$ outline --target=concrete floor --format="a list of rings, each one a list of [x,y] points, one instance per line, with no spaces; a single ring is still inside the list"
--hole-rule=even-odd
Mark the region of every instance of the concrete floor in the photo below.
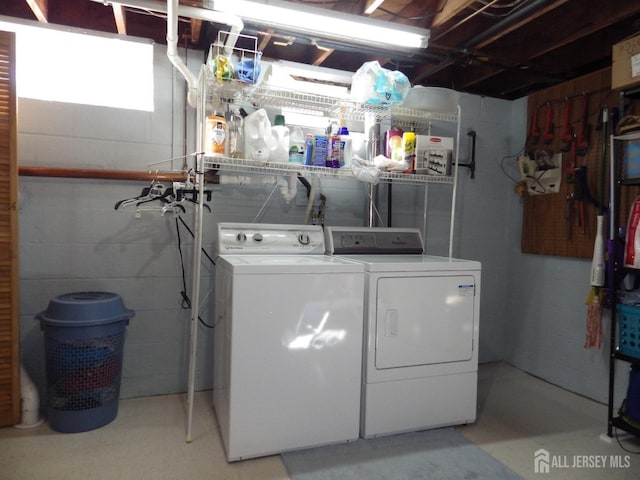
[[[230,464],[226,462],[211,402],[211,392],[199,392],[194,401],[193,443],[185,443],[186,407],[184,394],[124,400],[120,401],[118,416],[111,424],[89,432],[66,434],[54,432],[46,424],[30,429],[0,428],[0,479],[5,480],[75,480],[103,479],[108,480],[149,479],[284,480],[289,478],[278,455]],[[478,398],[478,418],[475,424],[457,427],[464,436],[526,479],[577,479],[640,480],[640,455],[626,452],[615,438],[605,442],[600,436],[606,431],[606,407],[554,386],[503,363],[494,363],[480,366]],[[597,467],[573,467],[574,461],[591,463],[594,455],[620,459],[627,468]],[[534,472],[534,452],[542,448],[547,450],[553,463],[548,474]],[[619,437],[623,447],[640,453],[640,441],[621,432]]]

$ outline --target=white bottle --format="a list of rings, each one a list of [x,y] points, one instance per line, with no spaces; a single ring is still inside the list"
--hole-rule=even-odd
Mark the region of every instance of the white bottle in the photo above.
[[[285,124],[284,115],[276,115],[274,125],[271,130],[272,132],[274,141],[272,145],[270,155],[269,157],[271,162],[284,163],[288,163],[289,158],[290,136],[289,128]]]
[[[248,115],[244,120],[244,142],[245,146],[244,151],[248,160],[268,161],[270,159],[271,147],[273,140],[272,127],[265,109],[259,109]]]
[[[352,143],[352,139],[349,135],[349,131],[345,125],[342,125],[338,133],[340,138],[341,146],[340,167],[351,168],[352,162],[353,150]]]
[[[300,164],[300,165],[304,164],[305,152],[305,136],[302,128],[298,126],[294,126],[291,130],[290,134],[290,138],[289,157],[288,159],[289,163]]]

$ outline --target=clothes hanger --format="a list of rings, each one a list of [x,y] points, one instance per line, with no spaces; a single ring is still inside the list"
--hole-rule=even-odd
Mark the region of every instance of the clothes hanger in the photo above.
[[[148,187],[144,187],[139,195],[135,197],[121,200],[117,202],[114,207],[116,210],[122,207],[133,204],[137,204],[139,202],[150,201],[154,199],[158,196],[162,195],[165,189],[164,185],[160,183],[154,179]]]

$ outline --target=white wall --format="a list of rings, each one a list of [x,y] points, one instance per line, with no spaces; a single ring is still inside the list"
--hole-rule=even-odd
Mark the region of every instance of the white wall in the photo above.
[[[181,308],[181,282],[173,216],[146,212],[137,220],[133,210],[114,210],[115,201],[137,195],[147,183],[139,182],[20,177],[20,281],[22,356],[27,369],[44,394],[43,334],[35,317],[54,295],[83,290],[106,290],[121,294],[127,306],[137,313],[128,326],[121,394],[123,398],[185,391],[189,313]],[[189,136],[185,144],[182,138],[185,119],[183,80],[175,75],[160,46],[155,46],[156,112],[148,113],[20,99],[19,104],[19,161],[21,165],[147,170],[147,164],[193,151],[193,110],[187,112]],[[482,261],[483,267],[480,339],[480,361],[485,362],[504,358],[506,341],[509,244],[508,210],[518,201],[512,197],[510,181],[500,172],[500,159],[513,150],[512,102],[463,95],[461,102],[463,111],[461,161],[469,160],[469,128],[477,131],[476,180],[470,180],[468,170],[460,169],[460,175],[454,256]],[[216,185],[213,189],[212,213],[205,213],[205,248],[214,252],[214,228],[217,221],[253,221],[264,206],[259,222],[302,223],[306,199],[301,184],[296,199],[287,205],[277,193],[270,197],[271,187],[236,187]],[[364,188],[357,180],[340,182],[323,179],[319,186],[328,199],[325,222],[336,225],[364,225]],[[433,185],[429,187],[427,253],[447,254],[451,186]],[[394,226],[422,225],[423,186],[393,185]],[[201,326],[196,388],[211,388],[212,366],[211,331]],[[190,243],[187,232],[181,231],[187,270],[187,285],[190,290]],[[203,296],[208,292],[213,268],[205,262]],[[204,300],[202,317],[206,322],[211,316],[212,294]],[[452,125],[442,127],[433,134],[451,134]],[[386,194],[385,186],[379,188],[382,203]],[[198,62],[189,63],[195,73],[198,69]],[[197,54],[190,54],[190,58],[203,58]],[[192,225],[190,215],[183,216]]]

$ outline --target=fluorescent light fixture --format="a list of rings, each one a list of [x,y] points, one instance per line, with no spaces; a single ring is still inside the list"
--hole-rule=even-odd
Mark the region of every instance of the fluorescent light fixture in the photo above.
[[[236,15],[247,22],[298,33],[306,36],[333,40],[337,43],[362,45],[380,48],[420,49],[427,47],[430,31],[424,28],[400,24],[329,10],[278,0],[265,0],[261,2],[245,0],[213,0],[213,10]]]
[[[365,10],[364,13],[368,15],[372,14],[384,1],[385,0],[368,0],[368,5]]]

